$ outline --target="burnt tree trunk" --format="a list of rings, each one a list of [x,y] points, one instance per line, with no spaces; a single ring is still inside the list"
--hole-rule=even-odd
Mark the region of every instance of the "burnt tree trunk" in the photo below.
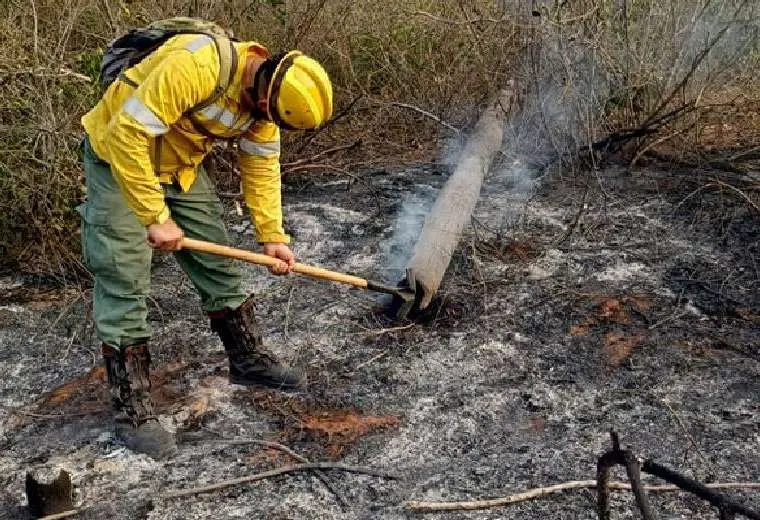
[[[407,266],[407,281],[410,287],[417,291],[420,308],[426,308],[436,293],[465,227],[469,222],[480,194],[481,186],[495,154],[501,147],[505,122],[511,111],[514,94],[511,89],[501,91],[481,117],[460,156],[457,167],[441,190],[431,211],[427,216],[419,239],[415,245],[412,257]]]

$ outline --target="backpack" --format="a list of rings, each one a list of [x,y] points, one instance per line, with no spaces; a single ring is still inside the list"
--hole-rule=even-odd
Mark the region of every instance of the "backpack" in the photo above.
[[[213,103],[225,92],[234,77],[237,61],[237,57],[233,45],[234,39],[231,33],[215,23],[186,17],[177,17],[154,22],[145,27],[134,29],[110,42],[101,61],[100,76],[100,84],[105,89],[117,79],[124,79],[124,72],[141,61],[173,36],[181,34],[197,34],[211,37],[216,47],[220,62],[220,72],[217,84],[211,97],[192,109],[192,111],[204,108]]]

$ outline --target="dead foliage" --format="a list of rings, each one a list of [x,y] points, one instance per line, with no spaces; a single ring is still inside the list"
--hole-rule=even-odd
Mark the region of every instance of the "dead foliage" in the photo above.
[[[539,251],[534,243],[523,240],[509,239],[496,231],[488,228],[479,223],[476,223],[476,231],[484,230],[488,234],[496,235],[492,238],[487,238],[478,233],[479,239],[476,245],[478,252],[496,257],[503,261],[511,264],[516,263],[525,263],[535,258],[539,255]]]
[[[546,428],[546,419],[537,416],[530,419],[529,423],[532,429],[537,433],[543,432]]]
[[[649,309],[652,301],[645,295],[635,294],[615,298],[596,294],[592,299],[595,303],[593,309],[593,313],[580,323],[570,327],[570,335],[575,336],[582,336],[614,326],[615,328],[604,333],[602,341],[602,354],[607,365],[611,368],[617,368],[630,357],[633,351],[644,339],[645,335],[639,331],[640,326],[632,320],[632,313],[641,313]]]
[[[68,412],[101,411],[107,408],[108,396],[105,368],[98,365],[82,376],[62,384],[38,400],[34,407],[35,413],[46,414],[64,414]],[[163,409],[175,403],[181,396],[180,392],[172,386],[180,379],[187,367],[187,363],[173,362],[159,367],[151,373],[152,393],[155,404],[159,409]]]
[[[635,311],[640,313],[649,309],[651,302],[645,295],[627,295],[617,298],[610,297],[602,295],[592,295],[591,298],[595,303],[593,313],[581,322],[570,327],[570,334],[574,336],[586,335],[597,327],[612,324],[620,324],[625,325],[631,323],[630,312]]]
[[[636,346],[640,344],[644,337],[642,334],[628,335],[621,332],[608,332],[604,337],[603,354],[611,367],[616,368],[629,358]]]
[[[269,448],[263,448],[250,452],[245,458],[246,463],[256,466],[269,467],[279,467],[292,462],[292,457],[280,450]]]
[[[83,376],[68,382],[56,388],[43,398],[39,405],[39,409],[52,408],[56,408],[66,402],[75,401],[91,400],[93,396],[98,396],[103,393],[105,377],[105,368],[101,366],[94,368]],[[99,402],[103,400],[95,398]]]
[[[184,362],[175,361],[159,367],[155,370],[151,372],[152,396],[155,404],[160,410],[172,404],[183,395],[183,389],[178,386],[183,376],[189,368],[188,364]]]
[[[360,410],[327,407],[310,401],[307,397],[286,395],[273,391],[256,389],[247,394],[256,409],[266,414],[278,423],[282,442],[289,445],[296,443],[306,444],[306,451],[314,452],[319,455],[337,459],[349,448],[364,437],[398,427],[400,417],[393,415],[378,415],[366,414]]]
[[[509,259],[521,262],[525,262],[538,255],[534,244],[524,241],[520,241],[512,240],[507,243],[504,249]]]
[[[381,416],[364,415],[356,411],[350,410],[333,410],[305,414],[298,418],[303,429],[318,438],[323,438],[327,445],[327,452],[334,458],[339,458],[347,446],[354,443],[368,434],[381,432],[398,426],[399,418],[393,415]]]

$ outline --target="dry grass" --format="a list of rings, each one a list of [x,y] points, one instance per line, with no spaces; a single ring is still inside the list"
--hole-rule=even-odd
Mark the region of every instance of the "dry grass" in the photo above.
[[[677,3],[582,0],[572,2],[503,0],[386,1],[312,0],[300,2],[276,0],[169,0],[164,2],[101,0],[7,0],[0,5],[0,223],[0,268],[59,275],[78,268],[76,204],[82,199],[77,144],[83,133],[78,118],[99,99],[95,80],[100,54],[110,38],[123,31],[161,17],[188,15],[212,19],[232,28],[239,37],[258,40],[274,49],[300,47],[322,60],[335,80],[339,120],[324,132],[288,136],[284,163],[302,159],[361,138],[361,146],[301,163],[298,172],[316,169],[343,171],[368,166],[430,159],[443,139],[456,136],[450,127],[468,128],[485,100],[509,79],[518,79],[528,107],[519,122],[533,137],[540,132],[555,151],[582,147],[612,131],[634,127],[677,106],[696,105],[658,135],[659,145],[692,150],[708,144],[716,129],[726,130],[724,118],[731,117],[731,134],[745,137],[734,146],[757,146],[757,95],[747,88],[757,77],[756,36],[758,8],[746,1],[685,0]],[[654,140],[637,140],[633,156]],[[714,49],[700,59],[705,48]],[[708,118],[706,106],[714,108]]]

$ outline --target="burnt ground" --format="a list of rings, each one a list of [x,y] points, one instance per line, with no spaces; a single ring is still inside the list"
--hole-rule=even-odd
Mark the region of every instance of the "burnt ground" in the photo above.
[[[212,518],[323,519],[404,519],[418,516],[404,508],[404,501],[491,498],[568,480],[594,478],[597,457],[610,446],[607,432],[613,427],[633,450],[705,481],[760,481],[760,283],[758,218],[738,192],[712,185],[706,173],[651,167],[631,170],[614,165],[581,175],[555,175],[543,181],[527,202],[512,193],[509,178],[492,178],[442,287],[444,303],[422,323],[387,324],[374,314],[374,296],[339,286],[292,277],[274,278],[255,266],[243,266],[247,288],[259,295],[260,321],[275,352],[309,370],[308,392],[293,394],[228,386],[222,346],[209,331],[192,288],[169,256],[156,260],[151,316],[154,327],[154,391],[163,419],[181,438],[180,454],[162,464],[122,449],[111,437],[97,344],[89,320],[87,287],[52,287],[41,281],[5,278],[0,283],[0,495],[0,518],[25,519],[23,485],[25,470],[59,467],[72,472],[77,501],[91,507],[82,518],[169,519]],[[443,182],[446,167],[426,166],[365,172],[352,179],[314,176],[290,181],[284,193],[288,226],[302,261],[387,279],[397,248],[388,245],[404,195]],[[294,462],[286,454],[244,440],[274,440],[315,461],[336,461],[400,473],[401,481],[329,471],[335,495],[311,474],[294,474],[187,498],[149,501],[165,491],[250,474]],[[430,518],[596,519],[594,494],[579,490],[499,509],[431,514]],[[661,518],[716,518],[716,513],[694,497],[671,493],[650,496]],[[252,238],[241,217],[229,207],[234,242],[253,248]],[[613,518],[637,518],[630,494],[615,494]],[[735,493],[737,497],[760,509],[759,493]]]

